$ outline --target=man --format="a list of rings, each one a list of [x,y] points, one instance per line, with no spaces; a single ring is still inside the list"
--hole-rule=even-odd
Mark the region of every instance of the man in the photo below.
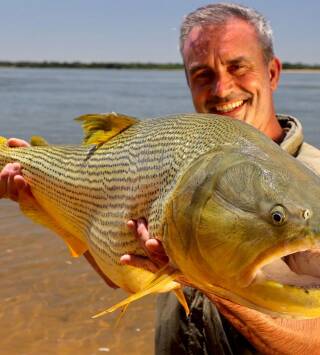
[[[292,155],[296,156],[320,174],[320,151],[304,143],[300,124],[294,117],[276,116],[272,96],[277,87],[282,63],[274,55],[270,28],[263,17],[255,11],[242,6],[231,4],[216,4],[200,8],[186,17],[182,25],[180,46],[184,62],[187,81],[190,88],[196,112],[218,113],[242,120],[254,126],[279,144]],[[320,332],[320,320],[308,321],[296,321],[275,319],[218,297],[210,296],[210,300],[197,291],[187,288],[186,295],[191,306],[191,317],[185,318],[178,303],[170,294],[159,297],[156,338],[156,354],[230,354],[253,353],[257,350],[266,353],[278,353],[299,354],[309,352],[316,355],[320,348],[318,336]],[[168,260],[159,241],[150,238],[145,223],[140,221],[129,221],[129,227],[133,229],[146,251],[149,258],[142,258],[132,255],[124,255],[120,260],[125,264],[148,268],[154,271]],[[11,194],[16,198],[18,189],[27,188],[19,174],[20,170],[18,165],[5,168],[0,177],[0,195]],[[22,145],[21,141],[11,141],[11,145]]]
[[[284,116],[276,116],[272,93],[277,89],[281,68],[280,60],[274,55],[271,28],[263,17],[254,10],[234,4],[214,4],[200,8],[186,17],[181,27],[180,48],[184,63],[187,81],[191,92],[195,109],[200,113],[214,113],[228,116],[249,123],[264,133],[319,174],[320,170],[320,151],[303,142],[302,127],[295,118]],[[191,314],[189,318],[185,317],[182,308],[173,295],[160,295],[158,305],[156,340],[156,354],[210,354],[251,353],[257,350],[264,353],[274,353],[301,354],[309,351],[313,354],[320,353],[320,319],[311,321],[296,321],[276,319],[216,297],[211,297],[211,302],[197,291],[187,288],[185,292],[191,306]],[[166,258],[161,244],[154,239],[150,239],[145,224],[141,221],[137,221],[137,237],[143,243],[152,260],[145,259],[132,255],[126,255],[121,258],[123,263],[156,270],[159,259]]]

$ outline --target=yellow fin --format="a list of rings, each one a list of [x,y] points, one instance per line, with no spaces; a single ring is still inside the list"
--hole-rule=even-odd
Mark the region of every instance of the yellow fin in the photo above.
[[[76,117],[76,121],[82,122],[82,125],[85,136],[84,140],[84,144],[93,144],[100,145],[106,142],[121,132],[140,121],[135,118],[121,114],[112,112],[113,113],[99,114],[91,114],[83,115],[77,118]]]
[[[183,294],[183,290],[181,287],[174,290],[173,290],[178,300],[184,309],[187,317],[190,313],[190,310],[186,300],[185,297],[184,292]]]
[[[30,142],[31,146],[49,146],[48,142],[42,137],[40,136],[33,136],[30,138]]]
[[[165,267],[155,274],[155,276],[151,282],[142,290],[130,296],[122,301],[111,307],[93,316],[92,318],[97,318],[105,314],[113,312],[119,308],[124,307],[128,305],[132,302],[137,300],[149,294],[154,293],[158,293],[167,292],[181,288],[180,284],[174,281],[180,274],[180,272],[171,271],[167,273],[168,267]],[[178,299],[181,303],[185,310],[188,315],[189,313],[189,309],[183,293],[178,293],[179,295]]]
[[[126,312],[129,305],[130,304],[125,305],[121,310],[121,311],[116,319],[115,328],[117,328],[119,326],[120,322],[121,321],[123,317]]]
[[[73,257],[77,257],[83,254],[88,248],[81,240],[75,237],[65,230],[60,227],[46,212],[39,204],[33,196],[29,192],[21,191],[19,193],[19,202],[21,210],[24,214],[35,222],[44,226],[48,228],[58,234],[64,240],[68,247],[70,252]]]
[[[0,136],[0,145],[7,145],[7,138]]]

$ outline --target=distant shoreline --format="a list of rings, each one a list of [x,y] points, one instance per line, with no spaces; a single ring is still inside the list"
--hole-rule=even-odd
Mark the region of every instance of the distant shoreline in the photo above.
[[[126,63],[120,62],[98,62],[86,63],[75,61],[77,62],[40,61],[42,62],[30,61],[0,61],[0,68],[56,68],[79,69],[118,69],[153,70],[183,70],[183,63],[150,63],[130,62]],[[300,63],[293,63],[283,62],[283,70],[287,72],[320,72],[320,64],[312,65]]]
[[[314,69],[307,68],[303,69],[304,68],[296,69],[289,69],[283,68],[283,72],[290,73],[311,73],[320,72],[320,68]]]
[[[45,61],[41,62],[21,61],[13,62],[15,61],[0,61],[0,67],[13,68],[51,68],[84,69],[138,69],[161,70],[178,70],[183,69],[182,63],[148,63],[132,62],[128,63],[116,62],[94,62],[90,63],[76,62],[67,62]]]

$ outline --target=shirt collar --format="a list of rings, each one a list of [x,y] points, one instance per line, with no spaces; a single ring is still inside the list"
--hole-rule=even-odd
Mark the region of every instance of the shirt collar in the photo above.
[[[277,118],[282,128],[284,129],[285,135],[281,143],[280,142],[280,147],[286,151],[291,155],[296,156],[302,143],[304,139],[303,134],[303,129],[301,123],[295,118],[291,116],[279,114],[278,113]]]

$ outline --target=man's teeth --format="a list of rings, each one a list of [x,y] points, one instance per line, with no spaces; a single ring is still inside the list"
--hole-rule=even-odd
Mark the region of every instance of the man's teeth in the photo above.
[[[244,101],[242,99],[241,101],[237,101],[232,103],[224,104],[226,105],[220,105],[215,107],[218,112],[223,112],[223,113],[231,111],[236,108],[242,105]]]

